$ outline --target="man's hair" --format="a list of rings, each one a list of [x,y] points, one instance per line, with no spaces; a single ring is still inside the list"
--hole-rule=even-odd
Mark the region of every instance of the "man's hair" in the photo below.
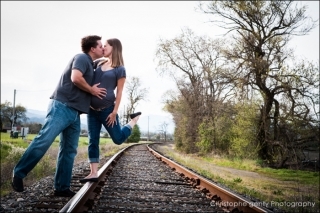
[[[81,40],[81,44],[82,52],[84,53],[88,53],[93,46],[95,48],[98,44],[97,40],[98,41],[101,40],[102,37],[101,36],[93,35],[88,35],[90,36],[83,37]]]

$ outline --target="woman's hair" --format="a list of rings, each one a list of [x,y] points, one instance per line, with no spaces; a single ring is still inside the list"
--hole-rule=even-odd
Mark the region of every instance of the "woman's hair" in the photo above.
[[[111,58],[112,62],[111,67],[113,67],[124,66],[124,62],[122,54],[122,45],[120,41],[121,40],[115,39],[117,38],[107,39],[108,44],[113,47]]]
[[[93,46],[95,48],[98,44],[97,40],[98,41],[101,40],[101,37],[96,35],[88,35],[90,36],[83,37],[81,40],[81,44],[82,52],[84,53],[88,53]]]

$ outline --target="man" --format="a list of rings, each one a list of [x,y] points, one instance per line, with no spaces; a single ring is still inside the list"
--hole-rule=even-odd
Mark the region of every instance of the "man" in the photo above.
[[[27,175],[36,165],[44,155],[58,135],[60,134],[60,142],[59,151],[56,164],[56,170],[54,180],[54,196],[72,197],[75,193],[69,189],[72,176],[72,171],[75,155],[76,157],[80,131],[80,113],[88,113],[90,105],[91,95],[101,98],[106,95],[106,90],[98,87],[99,83],[91,86],[94,72],[93,61],[103,56],[104,51],[100,36],[92,35],[82,38],[81,43],[82,53],[75,55],[70,61],[64,71],[53,94],[50,98],[51,99],[46,116],[45,123],[39,133],[34,139],[25,152],[13,170],[13,175],[12,186],[15,191],[20,192],[24,191],[23,180]]]

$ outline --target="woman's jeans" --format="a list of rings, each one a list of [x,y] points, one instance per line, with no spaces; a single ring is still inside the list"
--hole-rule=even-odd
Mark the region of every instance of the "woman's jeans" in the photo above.
[[[100,110],[102,111],[97,111],[90,108],[87,118],[88,130],[89,144],[88,148],[89,162],[92,163],[99,163],[99,150],[100,132],[103,125],[109,134],[115,144],[119,145],[123,143],[130,135],[132,130],[131,126],[128,124],[122,127],[120,126],[118,114],[116,116],[116,124],[113,125],[113,127],[107,126],[107,122],[106,120],[109,115],[113,112],[114,106],[113,106]]]
[[[79,112],[63,103],[56,100],[52,100],[49,105],[45,122],[39,133],[30,144],[21,158],[15,167],[13,171],[14,176],[21,178],[26,177],[28,173],[32,170],[44,155],[52,144],[56,137],[60,134],[60,140],[59,151],[56,163],[56,170],[54,182],[54,188],[58,191],[69,189],[72,176],[72,171],[75,155],[76,157],[80,131],[80,119]]]

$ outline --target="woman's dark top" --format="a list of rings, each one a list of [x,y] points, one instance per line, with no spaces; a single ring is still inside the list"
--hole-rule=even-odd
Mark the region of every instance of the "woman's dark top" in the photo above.
[[[95,108],[96,109],[100,108],[109,107],[115,104],[115,101],[116,97],[114,91],[117,86],[117,81],[121,78],[126,77],[126,71],[124,66],[120,66],[110,70],[104,71],[102,71],[101,67],[99,67],[95,70],[94,75],[93,85],[97,83],[100,83],[99,88],[106,88],[107,92],[106,96],[101,99],[95,96],[92,96],[91,101],[91,107]]]

